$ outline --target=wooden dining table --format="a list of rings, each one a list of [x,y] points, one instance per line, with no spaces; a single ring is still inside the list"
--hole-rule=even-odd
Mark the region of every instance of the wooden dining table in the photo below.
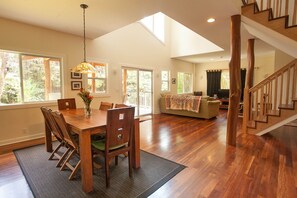
[[[93,177],[92,168],[91,135],[96,134],[105,133],[106,129],[107,117],[107,111],[92,109],[92,113],[90,117],[86,117],[84,113],[84,109],[71,109],[67,110],[59,110],[64,116],[66,123],[70,126],[71,130],[79,135],[79,147],[81,163],[81,175],[82,187],[83,191],[87,193],[93,191]],[[132,139],[132,154],[133,168],[140,168],[140,148],[139,125],[139,118],[134,118],[134,127]],[[46,129],[45,136],[46,152],[52,152],[52,136],[50,130]]]

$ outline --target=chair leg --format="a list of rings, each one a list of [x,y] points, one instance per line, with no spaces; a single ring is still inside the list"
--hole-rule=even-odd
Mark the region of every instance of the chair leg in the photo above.
[[[60,149],[63,144],[61,141],[60,143],[54,150],[51,154],[49,158],[48,159],[48,160],[52,160],[55,155],[56,152]]]
[[[106,183],[106,187],[109,187],[110,185],[110,179],[109,164],[109,158],[105,158],[105,171]]]
[[[132,160],[131,153],[132,152],[128,151],[128,156],[129,170],[129,177],[132,177]]]
[[[76,151],[74,150],[73,149],[67,158],[62,165],[60,169],[61,171],[64,170],[65,166],[67,166],[67,163],[71,158]]]
[[[115,156],[115,164],[117,167],[118,163],[118,156]]]
[[[71,150],[69,147],[64,154],[63,154],[61,158],[58,162],[56,166],[56,167],[60,167],[62,163],[63,163],[65,158],[66,158],[68,154]]]
[[[68,179],[70,180],[73,179],[73,178],[76,174],[79,169],[81,164],[81,160],[79,160],[79,161],[73,170],[71,174]]]

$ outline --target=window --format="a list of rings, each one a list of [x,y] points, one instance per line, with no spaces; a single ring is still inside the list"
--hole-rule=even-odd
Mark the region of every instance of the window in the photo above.
[[[164,42],[165,27],[164,22],[164,18],[165,18],[163,13],[160,12],[153,15],[146,17],[139,21],[143,24],[143,25],[155,35],[160,41]]]
[[[170,76],[169,75],[169,71],[161,71],[161,91],[168,91],[170,90],[169,85],[169,80]]]
[[[222,70],[221,77],[221,89],[229,89],[230,87],[230,81],[229,70]]]
[[[193,91],[193,78],[191,73],[186,73],[178,72],[177,93],[179,94],[188,93],[192,93]]]
[[[88,74],[88,88],[90,92],[94,93],[98,93],[102,94],[107,93],[107,68],[106,64],[98,63],[91,63],[95,68],[96,69],[96,73]]]
[[[61,58],[48,57],[44,56],[31,55],[15,52],[11,52],[0,50],[0,105],[11,104],[23,103],[28,102],[35,102],[55,100],[61,97]]]

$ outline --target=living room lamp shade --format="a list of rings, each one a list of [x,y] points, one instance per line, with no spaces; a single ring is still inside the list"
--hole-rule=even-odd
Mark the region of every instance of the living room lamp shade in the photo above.
[[[88,5],[84,4],[81,4],[80,6],[83,10],[83,27],[84,39],[83,37],[84,45],[84,57],[83,62],[82,62],[76,66],[71,69],[71,72],[78,73],[95,73],[96,71],[94,67],[89,63],[86,60],[86,44],[85,27],[85,9],[88,8]]]

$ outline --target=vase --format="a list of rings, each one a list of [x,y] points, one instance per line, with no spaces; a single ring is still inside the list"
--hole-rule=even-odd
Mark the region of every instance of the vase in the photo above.
[[[87,117],[91,116],[91,108],[89,103],[87,104],[85,104],[84,109],[85,116]]]

